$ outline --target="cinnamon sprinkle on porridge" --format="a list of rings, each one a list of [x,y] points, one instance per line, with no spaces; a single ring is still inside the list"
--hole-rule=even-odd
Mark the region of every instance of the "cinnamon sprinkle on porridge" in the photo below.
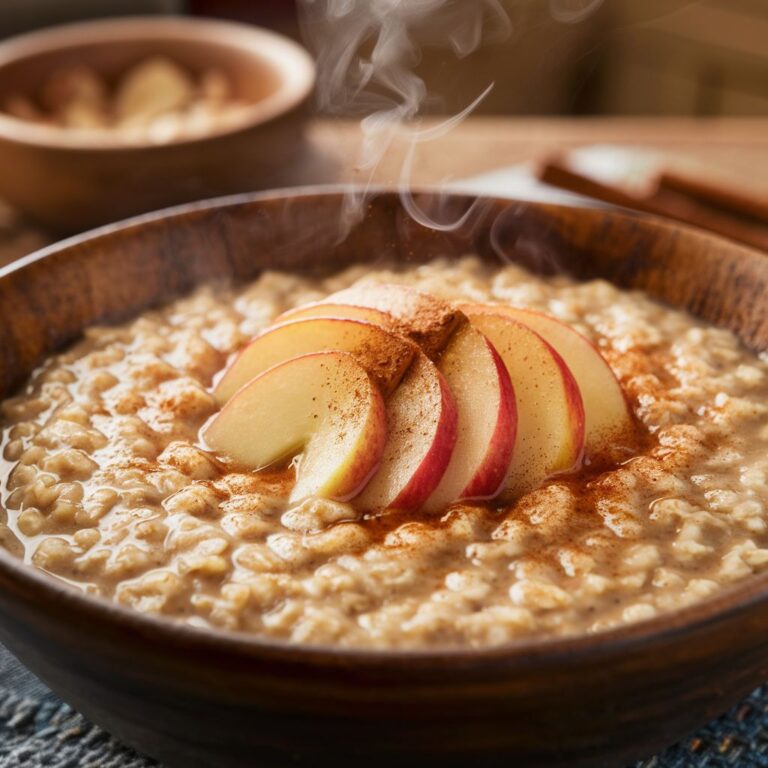
[[[603,281],[576,283],[564,277],[539,278],[514,265],[492,268],[471,257],[396,272],[355,267],[321,281],[271,271],[245,287],[207,287],[118,327],[90,327],[81,342],[44,362],[24,390],[1,404],[0,543],[23,560],[81,589],[133,608],[199,626],[221,627],[299,643],[385,648],[498,645],[521,638],[595,632],[645,619],[693,603],[768,567],[768,364],[742,347],[734,335]],[[355,510],[354,504],[318,499],[289,504],[294,468],[255,473],[238,469],[203,448],[199,430],[219,408],[211,388],[234,354],[281,313],[359,282],[401,282],[450,300],[505,303],[541,310],[567,323],[594,341],[620,379],[638,423],[638,431],[576,473],[556,476],[510,504],[457,503],[437,514],[401,513],[380,517]],[[457,322],[433,316],[425,324]]]

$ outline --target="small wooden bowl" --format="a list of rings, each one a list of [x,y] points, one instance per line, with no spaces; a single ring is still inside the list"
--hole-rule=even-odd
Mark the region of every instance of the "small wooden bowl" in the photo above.
[[[656,751],[716,716],[768,677],[768,574],[757,576],[684,610],[597,635],[524,642],[486,650],[376,652],[290,645],[241,634],[192,628],[85,595],[0,550],[0,640],[67,701],[120,738],[172,766],[337,766],[417,764],[425,766],[619,766]],[[414,263],[471,252],[489,260],[512,259],[546,271],[564,269],[585,280],[599,275],[624,287],[635,288],[735,331],[753,350],[768,350],[768,262],[763,255],[702,232],[618,212],[455,196],[419,195],[418,205],[450,218],[471,208],[461,227],[447,233],[426,229],[409,218],[396,194],[381,193],[368,203],[364,216],[341,243],[338,228],[343,195],[309,191],[198,204],[132,221],[53,246],[0,273],[0,398],[20,384],[42,357],[74,340],[90,323],[118,321],[166,301],[208,279],[250,279],[265,268],[320,272],[378,259]]]
[[[13,94],[36,95],[54,72],[63,67],[86,64],[111,84],[131,66],[153,55],[165,55],[196,75],[213,65],[228,74],[237,95],[249,105],[224,119],[209,133],[158,144],[129,142],[111,131],[85,131],[36,124],[0,113],[0,197],[56,232],[72,233],[139,213],[195,199],[291,183],[302,156],[303,108],[314,83],[314,64],[305,50],[295,43],[270,31],[228,22],[172,17],[132,17],[74,24],[31,33],[0,43],[0,106]]]

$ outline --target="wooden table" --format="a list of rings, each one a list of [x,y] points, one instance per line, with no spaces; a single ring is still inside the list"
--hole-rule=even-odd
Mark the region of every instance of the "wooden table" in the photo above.
[[[555,152],[592,144],[608,144],[647,148],[664,153],[677,166],[701,168],[701,172],[768,194],[768,119],[614,118],[555,119],[549,118],[495,118],[480,117],[467,120],[439,139],[421,144],[416,151],[412,180],[413,184],[432,184],[482,173],[501,167],[533,160]],[[342,160],[340,167],[348,167],[354,159],[361,132],[357,123],[322,120],[311,125],[310,137],[315,146]],[[396,149],[381,164],[374,176],[376,182],[391,183],[398,181],[402,167],[403,152]]]
[[[610,118],[561,119],[555,118],[511,118],[471,117],[440,138],[419,144],[415,151],[411,183],[416,184],[437,184],[540,158],[553,152],[594,144],[607,144],[647,148],[664,153],[671,165],[700,169],[701,173],[737,183],[744,188],[768,194],[768,119]],[[315,160],[306,167],[306,180],[315,183],[361,178],[351,170],[359,154],[360,128],[358,122],[318,119],[309,124],[309,137]],[[0,204],[0,265],[38,248],[50,238]],[[371,177],[376,183],[396,183],[401,176],[405,147],[400,143],[393,145]],[[433,120],[424,124],[429,127],[441,122]]]

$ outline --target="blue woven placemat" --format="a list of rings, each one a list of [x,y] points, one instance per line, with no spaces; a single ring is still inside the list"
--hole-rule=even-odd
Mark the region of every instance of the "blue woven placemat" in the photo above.
[[[0,768],[160,768],[158,763],[136,753],[84,718],[55,696],[36,678],[22,667],[9,652],[0,645]],[[693,736],[654,757],[636,764],[635,768],[768,768],[768,686],[757,690],[724,716],[714,721]]]

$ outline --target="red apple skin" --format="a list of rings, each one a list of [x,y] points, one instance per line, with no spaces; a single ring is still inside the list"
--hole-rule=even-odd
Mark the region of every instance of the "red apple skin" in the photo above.
[[[554,348],[545,341],[562,374],[564,387],[569,405],[571,444],[569,453],[570,459],[564,456],[563,465],[568,468],[560,471],[570,471],[579,467],[583,459],[585,447],[585,413],[582,396],[577,382],[570,369],[564,360]]]
[[[407,369],[416,351],[414,344],[377,324],[346,318],[321,317],[317,318],[301,318],[271,326],[257,335],[243,347],[215,385],[214,394],[222,405],[251,379],[273,365],[300,355],[323,351],[343,351],[353,354],[369,372],[386,397],[393,390]],[[264,363],[265,355],[273,358],[269,364]],[[280,353],[275,355],[275,343]]]
[[[379,470],[355,502],[360,509],[371,511],[395,510],[411,511],[420,509],[442,478],[452,455],[457,436],[458,412],[454,397],[444,377],[424,353],[419,353],[399,387],[386,403],[388,440]],[[428,431],[420,433],[421,420],[427,411],[431,417]],[[418,396],[425,391],[423,400]]]
[[[443,376],[438,371],[443,405],[436,437],[430,449],[408,483],[391,503],[390,508],[401,510],[418,510],[438,485],[448,465],[457,437],[457,429],[458,413],[454,397]]]
[[[328,494],[329,499],[344,503],[349,502],[360,494],[370,480],[377,472],[386,442],[386,429],[376,430],[371,429],[369,433],[369,446],[364,458],[355,463],[353,471],[348,472],[343,481],[338,484],[335,489]],[[385,403],[379,392],[376,401],[376,422],[386,424]],[[304,500],[293,491],[290,498],[292,502]]]
[[[326,300],[307,304],[296,307],[281,314],[273,321],[272,326],[298,319],[303,319],[323,317],[354,319],[377,324],[388,330],[398,330],[398,324],[390,314],[381,310],[370,307],[361,307],[353,305],[332,303]]]
[[[239,390],[203,428],[203,439],[208,448],[228,458],[237,466],[258,471],[277,461],[287,459],[301,447],[305,450],[290,501],[299,501],[311,494],[340,501],[348,501],[359,493],[377,471],[387,440],[386,406],[383,397],[364,368],[349,353],[326,351],[291,358],[265,371]],[[356,434],[357,447],[338,454],[338,443],[334,441],[333,445],[337,450],[306,450],[311,438],[323,426],[312,419],[311,409],[316,407],[326,410],[319,390],[309,406],[306,384],[308,378],[315,383],[334,363],[339,374],[336,379],[343,395],[351,395],[359,400],[364,389],[366,396],[365,422],[358,422],[356,433],[349,433],[347,421],[338,423],[339,430],[331,431],[331,435],[347,428],[347,434]],[[274,435],[278,443],[272,450],[260,448],[254,451],[254,441],[265,435]],[[285,408],[280,402],[274,403],[272,398],[284,396],[293,387],[298,393],[296,404]],[[295,419],[293,425],[286,426],[294,416],[298,418],[307,412],[308,405],[310,412],[305,423]],[[330,418],[336,420],[347,418],[337,407]],[[348,405],[348,398],[330,401]],[[308,486],[310,491],[297,495],[298,491]],[[351,383],[357,375],[357,383]],[[332,387],[334,379],[328,379]]]
[[[461,494],[461,499],[491,499],[501,492],[507,472],[513,456],[517,433],[517,413],[515,392],[509,374],[497,351],[490,342],[486,340],[498,372],[501,402],[499,410],[499,416],[485,459]]]
[[[584,409],[579,387],[564,359],[541,336],[524,324],[504,313],[470,312],[470,322],[489,338],[507,367],[518,398],[518,444],[507,473],[502,493],[508,496],[527,492],[550,476],[574,470],[579,464],[583,455],[584,423]],[[543,433],[539,414],[558,419],[553,423],[557,437],[555,443]],[[548,405],[550,395],[556,398],[553,411]],[[544,374],[547,378],[539,384],[535,378]]]
[[[624,391],[614,372],[603,356],[599,348],[588,338],[566,323],[543,312],[528,308],[515,307],[499,304],[486,304],[468,303],[459,305],[460,309],[470,315],[478,313],[495,314],[506,314],[518,321],[529,326],[555,348],[562,356],[564,353],[545,332],[548,327],[558,327],[570,334],[594,353],[596,363],[605,373],[605,391],[596,391],[594,386],[580,385],[585,411],[585,452],[592,455],[601,453],[606,445],[627,434],[632,428],[632,413]],[[607,420],[603,410],[605,401],[603,395],[611,400],[610,416]],[[578,369],[573,367],[571,371],[579,384]]]

